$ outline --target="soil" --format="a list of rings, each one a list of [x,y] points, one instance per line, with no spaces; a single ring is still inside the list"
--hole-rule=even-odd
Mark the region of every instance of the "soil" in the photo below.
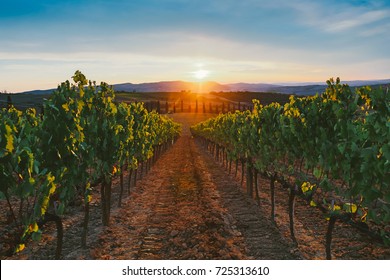
[[[117,200],[119,189],[119,178],[113,181],[113,205],[111,217],[111,226],[102,227],[98,189],[94,192],[87,244],[87,248],[80,248],[83,216],[82,206],[71,207],[63,218],[64,224],[64,241],[62,259],[278,259],[325,259],[325,235],[327,223],[321,213],[298,200],[296,204],[296,229],[297,245],[292,241],[289,234],[287,205],[288,195],[279,185],[276,189],[276,220],[272,223],[270,216],[269,181],[259,177],[260,191],[259,203],[247,196],[239,177],[229,174],[228,170],[214,159],[190,134],[189,126],[212,116],[208,114],[191,114],[179,113],[171,116],[177,121],[183,124],[183,134],[168,151],[164,153],[148,173],[143,175],[131,189],[131,194],[123,199],[121,208],[117,207]],[[346,225],[337,223],[334,234],[333,249],[333,259],[390,259],[390,249],[372,240]],[[10,258],[15,259],[54,259],[56,240],[54,226],[48,226],[40,242],[31,242],[25,250]],[[125,186],[128,177],[125,173]]]

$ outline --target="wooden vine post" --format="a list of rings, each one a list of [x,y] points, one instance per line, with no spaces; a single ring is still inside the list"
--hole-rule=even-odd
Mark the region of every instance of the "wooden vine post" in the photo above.
[[[326,259],[328,260],[332,260],[331,251],[332,233],[337,219],[337,217],[333,215],[331,215],[331,217],[329,219],[327,231],[326,236]]]

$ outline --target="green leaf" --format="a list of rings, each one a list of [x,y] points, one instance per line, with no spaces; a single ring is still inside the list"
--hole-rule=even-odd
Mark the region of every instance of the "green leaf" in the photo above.
[[[344,154],[346,147],[346,143],[341,143],[337,145],[337,147],[340,153],[343,154]]]
[[[348,213],[356,213],[358,208],[356,204],[352,203],[346,203],[343,205],[343,209]]]
[[[15,250],[15,254],[16,253],[23,251],[25,248],[25,244],[18,244]]]
[[[36,241],[40,241],[42,237],[42,233],[41,230],[39,230],[37,231],[32,233],[32,240]]]
[[[60,216],[64,214],[65,207],[65,203],[60,203],[56,209],[56,214]]]
[[[14,150],[14,138],[12,132],[13,132],[11,127],[10,126],[6,124],[5,127],[5,132],[6,146],[6,151],[11,152]]]
[[[314,168],[313,173],[313,174],[318,180],[321,176],[321,172],[322,173],[320,168]]]

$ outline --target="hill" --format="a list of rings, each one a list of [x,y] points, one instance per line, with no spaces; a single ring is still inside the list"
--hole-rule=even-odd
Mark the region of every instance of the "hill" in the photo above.
[[[210,81],[206,82],[165,81],[160,82],[142,83],[137,84],[133,83],[123,83],[113,85],[115,91],[126,92],[201,92],[205,93],[210,92],[267,92],[302,95],[313,95],[317,93],[321,93],[327,88],[326,83],[283,83],[277,84],[255,83],[240,83],[222,84]],[[387,85],[390,85],[390,79],[385,79],[383,80],[369,80],[365,81],[361,80],[351,81],[342,81],[352,87]],[[25,94],[50,94],[55,89],[49,89],[47,90],[35,90],[23,92]]]

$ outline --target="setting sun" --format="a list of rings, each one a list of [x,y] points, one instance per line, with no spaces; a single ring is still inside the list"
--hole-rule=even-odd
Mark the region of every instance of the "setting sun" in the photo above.
[[[210,71],[202,69],[200,69],[194,72],[193,73],[194,77],[199,80],[203,79],[209,75]]]

